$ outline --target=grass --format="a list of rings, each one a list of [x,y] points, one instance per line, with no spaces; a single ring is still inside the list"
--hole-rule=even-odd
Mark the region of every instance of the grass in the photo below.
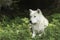
[[[31,30],[29,28],[29,19],[25,17],[26,18],[21,18],[18,16],[16,16],[16,17],[12,19],[9,17],[4,15],[1,19],[0,24],[0,40],[56,40],[60,40],[60,14],[58,13],[56,13],[52,15],[47,17],[49,21],[49,25],[45,30],[45,34],[43,34],[40,38],[38,35],[34,38],[33,39],[31,38],[32,34],[31,36]]]

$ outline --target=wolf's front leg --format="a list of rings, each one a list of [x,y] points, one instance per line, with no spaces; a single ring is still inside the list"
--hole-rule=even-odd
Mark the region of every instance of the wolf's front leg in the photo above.
[[[41,38],[42,34],[46,34],[45,33],[44,29],[42,29],[40,34],[39,35]]]
[[[33,31],[32,36],[33,39],[36,35],[35,31]]]

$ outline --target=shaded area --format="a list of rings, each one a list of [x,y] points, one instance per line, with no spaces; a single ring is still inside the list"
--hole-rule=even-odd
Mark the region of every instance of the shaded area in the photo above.
[[[7,3],[11,3],[11,4],[8,5],[8,4],[4,3],[3,0],[2,1],[3,4],[0,3],[1,7],[0,7],[0,14],[4,14],[4,15],[11,15],[12,16],[13,15],[14,16],[14,15],[20,15],[20,16],[24,16],[25,15],[25,16],[28,16],[29,13],[29,10],[28,9],[33,9],[33,10],[36,10],[37,8],[40,8],[44,14],[45,16],[47,13],[49,15],[52,14],[52,12],[53,10],[51,10],[57,8],[57,3],[58,3],[58,0],[12,0],[13,1],[7,2]],[[5,2],[6,2],[7,0]],[[11,2],[12,2],[12,3]],[[5,6],[4,6],[5,5]],[[59,9],[59,8],[58,9]]]
[[[19,2],[19,6],[21,6],[21,8],[32,9],[40,8],[41,9],[50,8],[48,7],[53,5],[52,4],[56,1],[54,0],[22,0]]]

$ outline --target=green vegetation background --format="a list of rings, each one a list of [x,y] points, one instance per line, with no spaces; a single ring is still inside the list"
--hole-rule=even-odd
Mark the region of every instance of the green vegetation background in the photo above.
[[[0,0],[0,40],[60,40],[60,0],[44,0],[44,3],[43,0],[42,0],[42,2],[39,0],[39,2],[36,1],[34,0],[31,0],[31,2],[27,0],[25,1],[25,0]],[[45,10],[43,11],[43,13],[47,13],[43,15],[46,15],[49,14],[50,16],[47,16],[47,19],[49,20],[49,26],[45,29],[45,34],[44,34],[40,37],[38,35],[35,38],[31,38],[32,35],[32,33],[31,33],[31,29],[29,29],[29,18],[25,17],[28,16],[29,13],[28,13],[28,10],[27,9],[29,9],[31,6],[33,10],[35,7],[42,7],[41,10],[42,8],[45,8]],[[40,4],[39,3],[41,2],[41,5],[43,3],[44,4],[44,7],[43,7],[43,5],[42,6],[40,6]],[[47,8],[45,8],[45,5],[47,6]],[[31,5],[27,5],[31,3]],[[34,4],[33,2],[35,2]],[[36,2],[38,3],[36,4]],[[36,6],[37,4],[38,6]],[[54,12],[56,12],[55,14]],[[59,13],[57,13],[58,11]],[[50,13],[52,13],[52,15]],[[53,11],[51,12],[51,11]],[[27,2],[28,2],[28,3]],[[29,2],[30,2],[30,3]],[[46,4],[45,4],[46,3]],[[36,4],[36,5],[35,4]],[[39,5],[38,4],[39,4]],[[35,6],[34,6],[35,5]],[[17,16],[18,15],[18,16]]]
[[[29,28],[29,19],[25,17],[23,18],[22,18],[18,16],[16,16],[16,17],[12,19],[9,17],[4,15],[1,17],[0,24],[0,40],[56,40],[60,40],[60,14],[59,13],[55,13],[50,16],[47,16],[47,18],[49,21],[49,25],[45,30],[45,34],[43,34],[40,38],[38,35],[34,38],[33,39],[31,38],[32,34],[31,36],[31,30]]]

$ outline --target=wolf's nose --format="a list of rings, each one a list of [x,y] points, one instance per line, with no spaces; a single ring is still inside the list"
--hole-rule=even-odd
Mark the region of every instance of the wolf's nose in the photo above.
[[[32,24],[31,20],[30,23]]]

